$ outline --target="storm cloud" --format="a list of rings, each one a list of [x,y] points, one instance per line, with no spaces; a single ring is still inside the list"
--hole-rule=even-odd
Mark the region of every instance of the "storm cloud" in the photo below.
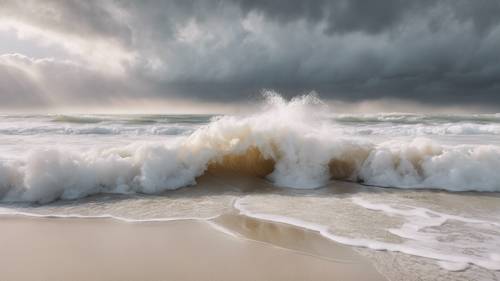
[[[0,33],[15,32],[17,39],[35,49],[54,50],[50,57],[37,57],[8,48],[8,41],[0,44],[0,98],[0,107],[66,105],[73,103],[88,104],[112,104],[122,99],[147,98],[161,99],[182,98],[214,102],[237,102],[252,98],[262,89],[273,89],[289,96],[315,90],[324,99],[354,101],[394,99],[433,104],[482,105],[500,109],[500,0],[410,0],[406,1],[390,0],[371,1],[351,0],[286,1],[242,0],[214,1],[28,1],[0,0]]]

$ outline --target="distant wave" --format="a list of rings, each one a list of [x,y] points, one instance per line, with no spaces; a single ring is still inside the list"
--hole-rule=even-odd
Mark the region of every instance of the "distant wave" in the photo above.
[[[90,123],[83,126],[74,126],[42,125],[0,127],[0,135],[20,135],[24,136],[35,135],[108,135],[136,134],[155,135],[179,135],[193,132],[199,124],[187,125],[189,124],[163,124],[153,123],[147,126],[125,126],[114,124],[92,124]],[[389,125],[379,126],[340,126],[332,129],[338,133],[338,136],[368,136],[372,135],[377,136],[419,136],[423,137],[428,136],[479,136],[483,135],[492,136],[500,136],[500,125],[488,124],[479,124],[463,123],[461,124],[448,124],[436,126],[422,125],[415,125],[393,126]]]
[[[44,203],[61,198],[65,199],[78,198],[92,194],[105,192],[120,193],[140,192],[152,194],[196,184],[196,178],[209,170],[228,170],[266,178],[279,186],[297,188],[315,188],[325,185],[331,178],[358,181],[373,185],[404,188],[438,188],[453,191],[500,191],[500,147],[483,145],[444,147],[425,139],[416,139],[410,142],[391,141],[378,144],[337,136],[327,120],[328,111],[319,99],[312,95],[303,96],[288,102],[276,94],[267,93],[267,101],[262,110],[248,116],[228,116],[220,117],[193,132],[190,136],[175,144],[132,144],[128,146],[86,151],[38,150],[31,152],[27,158],[0,162],[0,195],[3,201],[29,201]]]
[[[342,114],[333,116],[334,120],[340,123],[373,124],[383,123],[402,124],[436,124],[469,123],[485,124],[488,123],[496,123],[500,124],[500,113],[492,114],[467,114],[469,115],[461,114],[420,114],[398,113],[380,113],[378,114],[368,114],[358,115]]]
[[[182,135],[191,133],[195,128],[187,126],[171,124],[173,125],[163,125],[143,127],[123,127],[112,125],[93,125],[78,127],[54,126],[13,127],[4,128],[0,128],[0,134],[7,135],[25,135],[23,136],[32,135],[120,135],[124,134],[141,135]]]
[[[133,124],[146,124],[165,123],[169,124],[171,123],[190,124],[207,123],[214,115],[57,115],[50,118],[50,122],[61,123],[90,124],[101,123],[105,122],[110,123]]]
[[[50,121],[54,122],[75,123],[91,124],[96,123],[107,121],[107,119],[103,117],[87,116],[79,116],[61,115],[57,115]]]
[[[35,115],[17,116],[0,116],[0,135],[20,135],[24,136],[35,135],[119,135],[130,134],[135,135],[139,134],[150,135],[182,135],[191,133],[198,127],[209,123],[216,117],[212,115],[58,115],[54,116]],[[332,115],[326,112],[321,121],[331,123],[337,137],[342,136],[379,136],[383,137],[406,136],[414,137],[423,136],[500,136],[500,114],[464,115],[428,115],[393,113],[389,114],[353,115]]]
[[[485,124],[463,123],[457,123],[433,125],[416,124],[410,125],[393,125],[384,123],[383,125],[377,126],[372,125],[363,127],[361,123],[356,126],[344,127],[340,128],[342,134],[351,135],[368,135],[391,136],[462,136],[485,135],[492,135],[490,136],[500,135],[500,124]]]

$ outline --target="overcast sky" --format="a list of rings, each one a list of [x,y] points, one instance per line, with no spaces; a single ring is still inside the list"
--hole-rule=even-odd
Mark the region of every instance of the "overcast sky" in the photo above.
[[[93,1],[69,0],[0,0],[0,111],[20,109],[95,108],[139,107],[160,104],[171,107],[192,104],[223,105],[236,104],[254,99],[262,89],[273,89],[289,97],[315,90],[322,99],[350,103],[396,101],[424,106],[449,106],[500,111],[500,0],[366,0],[299,1],[283,0],[173,1],[97,0]]]

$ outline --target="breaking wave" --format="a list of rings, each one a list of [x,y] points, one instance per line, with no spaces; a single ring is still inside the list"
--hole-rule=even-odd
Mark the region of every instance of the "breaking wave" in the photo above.
[[[352,180],[380,186],[406,188],[438,188],[453,191],[500,191],[500,147],[489,145],[461,146],[445,147],[426,139],[417,139],[407,142],[390,141],[377,144],[336,135],[325,105],[314,95],[306,95],[287,101],[277,94],[267,93],[263,108],[254,114],[245,116],[222,116],[197,129],[190,135],[174,143],[133,144],[123,147],[105,148],[83,151],[68,151],[56,149],[34,150],[24,159],[11,159],[0,162],[0,196],[3,201],[24,201],[44,203],[59,199],[72,199],[98,193],[144,193],[153,194],[195,184],[196,178],[208,171],[227,170],[266,178],[277,186],[297,188],[316,188],[324,185],[331,179]]]

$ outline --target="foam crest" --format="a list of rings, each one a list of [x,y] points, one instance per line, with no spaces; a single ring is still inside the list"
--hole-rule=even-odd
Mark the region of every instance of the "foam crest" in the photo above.
[[[361,167],[358,177],[368,184],[382,186],[408,188],[439,188],[454,191],[465,191],[469,190],[484,191],[500,191],[500,174],[498,170],[500,163],[500,147],[488,145],[445,147],[441,146],[427,139],[416,139],[410,143],[392,142],[382,143],[373,150]]]
[[[329,144],[328,133],[322,117],[324,107],[315,95],[309,95],[295,98],[288,102],[278,95],[270,92],[266,94],[267,101],[263,110],[253,115],[245,117],[223,117],[194,133],[186,142],[191,147],[195,147],[197,151],[215,151],[214,158],[216,162],[228,155],[242,155],[247,154],[249,150],[258,150],[261,159],[273,161],[274,165],[273,170],[267,177],[277,185],[281,186],[303,188],[314,188],[323,185],[329,178],[328,163],[331,159],[332,148]],[[252,164],[255,165],[260,164],[260,161]]]

